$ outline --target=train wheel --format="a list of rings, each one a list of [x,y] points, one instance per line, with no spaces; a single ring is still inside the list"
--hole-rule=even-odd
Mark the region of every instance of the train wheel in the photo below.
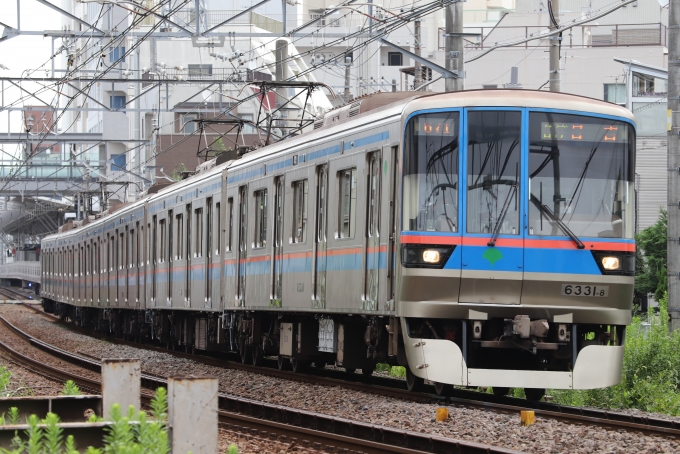
[[[534,402],[537,402],[541,400],[545,394],[545,389],[529,388],[525,388],[525,392],[526,400]]]
[[[434,383],[436,394],[440,396],[446,396],[450,394],[453,388],[452,385],[438,382]]]
[[[277,361],[278,369],[280,370],[284,370],[285,366],[285,362],[286,360],[283,356],[279,355],[278,354]]]
[[[498,396],[499,397],[503,396],[507,396],[511,388],[507,387],[499,387],[493,386],[492,389],[494,396]]]
[[[345,368],[346,372],[349,374],[354,374],[356,372],[356,368]]]
[[[291,364],[293,372],[298,373],[304,370],[304,369],[307,365],[307,362],[303,360],[296,358],[292,358],[291,360]]]
[[[258,345],[253,345],[252,348],[251,357],[252,365],[255,366],[260,366],[262,362],[262,350],[260,346]]]
[[[315,361],[314,364],[315,367],[321,369],[325,368],[327,364],[323,361]]]
[[[422,387],[424,383],[424,379],[416,376],[411,372],[409,367],[406,365],[406,377],[407,387],[408,391],[416,392],[423,388]]]

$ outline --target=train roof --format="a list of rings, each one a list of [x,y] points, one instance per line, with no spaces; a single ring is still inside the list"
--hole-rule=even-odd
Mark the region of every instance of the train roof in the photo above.
[[[521,107],[578,111],[620,117],[635,121],[634,115],[628,109],[615,104],[592,98],[570,94],[534,90],[514,89],[481,89],[428,95],[417,98],[408,103],[404,110],[405,116],[420,110],[459,107]]]

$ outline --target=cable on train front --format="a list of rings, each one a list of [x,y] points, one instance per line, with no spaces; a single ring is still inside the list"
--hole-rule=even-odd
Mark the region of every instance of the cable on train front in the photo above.
[[[498,94],[495,101],[468,101],[476,107],[444,108],[421,97],[404,116],[404,136],[401,166],[402,175],[397,308],[409,372],[407,376],[410,389],[425,379],[444,385],[491,387],[502,394],[510,388],[524,387],[528,398],[540,399],[545,389],[589,389],[616,385],[621,377],[625,326],[630,324],[635,271],[634,210],[635,131],[632,114],[617,106],[566,95],[526,94],[525,105],[518,108],[516,98],[503,107],[503,95]],[[497,101],[501,107],[484,105]]]

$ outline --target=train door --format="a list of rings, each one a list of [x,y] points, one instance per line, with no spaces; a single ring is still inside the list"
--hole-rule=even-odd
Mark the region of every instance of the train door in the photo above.
[[[92,297],[91,288],[92,290],[93,270],[91,265],[92,263],[92,257],[91,240],[85,240],[85,244],[84,251],[85,249],[84,259],[85,281],[85,285],[84,294],[85,292],[84,301],[85,305],[91,305]]]
[[[462,243],[462,277],[459,302],[466,303],[520,304],[523,274],[523,246],[521,222],[520,184],[522,111],[518,110],[470,109],[467,113],[467,132],[465,154],[465,165],[467,176],[465,200],[466,225]]]
[[[238,245],[236,269],[236,306],[245,306],[246,265],[247,255],[247,215],[248,195],[247,186],[243,186],[239,188],[239,199],[237,234],[238,234]]]
[[[364,259],[366,210],[365,188],[368,162],[364,153],[353,153],[331,161],[329,168],[329,181],[328,214],[327,218],[329,234],[327,253],[326,294],[325,308],[335,310],[359,310],[363,303],[365,263]]]
[[[191,211],[187,215],[192,214],[192,219],[188,226],[190,229],[190,238],[187,239],[187,247],[191,248],[190,253],[187,258],[188,282],[187,290],[188,306],[193,302],[194,308],[201,309],[205,308],[207,300],[206,291],[206,287],[207,277],[205,272],[206,268],[206,251],[204,250],[205,244],[205,216],[206,212],[205,199],[197,200],[195,198],[189,208]],[[198,196],[199,191],[197,188],[196,192]]]
[[[205,269],[204,275],[205,279],[205,307],[208,308],[212,307],[212,294],[213,272],[213,235],[219,234],[219,229],[213,229],[213,198],[209,196],[206,200],[205,211]]]
[[[163,251],[167,258],[166,268],[167,266],[167,300],[166,302],[167,306],[172,306],[173,292],[174,282],[172,268],[174,266],[175,260],[173,244],[174,244],[173,227],[175,220],[173,216],[173,210],[169,210],[168,215],[165,221],[167,225],[165,229],[162,229],[161,233],[165,234],[164,230],[167,230],[167,240],[165,247],[168,251]]]
[[[314,282],[313,308],[321,309],[325,308],[326,296],[327,244],[327,234],[328,188],[328,165],[326,164],[317,167],[316,178],[315,216],[314,249],[313,254]]]
[[[185,268],[183,293],[184,297],[184,307],[190,307],[191,303],[191,282],[192,250],[192,237],[194,234],[192,222],[192,204],[190,203],[185,206],[186,222],[186,236],[184,248],[185,250]],[[181,229],[178,225],[178,236]],[[181,240],[178,237],[178,244]],[[181,247],[179,243],[177,247]]]
[[[398,146],[387,146],[383,148],[383,175],[388,178],[388,184],[385,186],[387,190],[388,203],[382,203],[383,219],[387,219],[387,223],[383,223],[381,228],[384,233],[380,243],[387,248],[385,255],[386,259],[385,285],[385,305],[384,310],[395,311],[395,287],[396,243],[396,185]]]
[[[151,297],[150,295],[151,305],[155,307],[157,302],[157,278],[156,273],[158,257],[158,222],[157,215],[153,215],[151,227],[149,234],[151,235],[150,258],[149,263],[151,270]]]
[[[381,251],[380,244],[380,228],[381,172],[381,152],[368,153],[368,169],[366,197],[367,207],[366,238],[364,250],[364,289],[362,309],[369,310],[378,310],[379,282],[380,260]]]
[[[274,216],[274,242],[272,250],[272,275],[271,289],[270,306],[275,307],[282,307],[283,283],[283,259],[284,237],[283,233],[284,227],[284,212],[283,208],[284,192],[284,178],[281,176],[275,179],[275,194],[273,202]]]
[[[132,272],[130,249],[131,242],[131,238],[134,234],[134,231],[131,231],[128,226],[125,226],[124,232],[121,234],[124,240],[122,244],[123,252],[123,276],[125,280],[125,283],[123,287],[124,295],[121,295],[121,301],[124,301],[125,306],[129,306],[129,302],[132,295],[130,293],[130,276]]]
[[[133,265],[136,269],[135,280],[136,288],[135,303],[135,307],[139,308],[142,297],[142,288],[144,275],[143,270],[142,248],[144,239],[143,232],[143,223],[137,222],[136,225],[134,241],[133,246],[134,252],[132,260],[133,260]]]

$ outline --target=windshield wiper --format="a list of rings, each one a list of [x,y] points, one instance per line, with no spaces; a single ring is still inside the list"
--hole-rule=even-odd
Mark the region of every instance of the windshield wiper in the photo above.
[[[492,236],[487,245],[491,247],[495,246],[502,224],[506,215],[507,214],[512,196],[516,193],[518,187],[518,183],[513,183],[510,190],[507,195],[504,201],[501,213],[496,224],[492,233]]]
[[[551,209],[546,205],[541,204],[539,200],[532,193],[531,197],[531,201],[538,207],[541,212],[546,214],[551,221],[558,225],[562,231],[570,237],[574,242],[577,246],[578,249],[584,249],[585,247],[581,240],[572,232],[562,220],[557,217]]]

